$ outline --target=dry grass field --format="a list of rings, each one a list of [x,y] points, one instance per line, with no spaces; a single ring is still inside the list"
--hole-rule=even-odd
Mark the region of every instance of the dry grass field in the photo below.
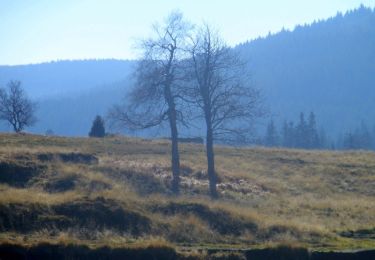
[[[182,182],[181,196],[177,198],[171,196],[169,189],[171,174],[169,163],[169,142],[161,140],[146,140],[117,137],[100,139],[51,137],[24,135],[0,134],[0,243],[31,246],[42,243],[86,245],[90,247],[133,248],[156,246],[172,247],[192,254],[196,251],[213,248],[261,248],[282,245],[308,248],[312,250],[350,250],[375,248],[375,154],[370,152],[342,152],[255,148],[215,147],[217,170],[220,180],[218,187],[221,198],[213,202],[208,195],[208,184],[205,169],[204,146],[196,144],[181,144]]]

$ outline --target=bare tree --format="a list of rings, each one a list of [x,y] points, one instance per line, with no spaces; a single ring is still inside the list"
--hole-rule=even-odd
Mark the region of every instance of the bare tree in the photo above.
[[[25,92],[21,87],[21,81],[10,81],[8,84],[7,89],[1,88],[0,91],[0,120],[6,120],[13,127],[14,131],[18,133],[22,131],[25,127],[32,126],[36,122],[35,113],[36,107],[36,103],[32,102],[27,96]]]
[[[250,81],[247,75],[245,63],[241,61],[234,51],[227,47],[219,37],[217,32],[213,32],[209,26],[204,26],[198,31],[197,35],[193,40],[193,46],[191,49],[191,56],[193,85],[193,89],[189,94],[201,109],[206,126],[206,145],[207,167],[211,197],[215,198],[218,196],[216,188],[217,180],[217,175],[215,171],[215,159],[213,146],[214,140],[229,141],[245,141],[250,132],[253,120],[256,116],[260,115],[259,102],[259,92],[248,85]]]
[[[183,118],[182,109],[180,109],[181,87],[185,78],[181,60],[185,58],[186,53],[184,47],[190,26],[184,19],[180,12],[172,12],[163,25],[155,25],[154,28],[155,37],[142,42],[141,47],[144,53],[143,58],[139,63],[134,75],[135,85],[131,92],[129,93],[126,105],[118,105],[113,107],[108,114],[111,121],[133,130],[144,129],[157,126],[167,122],[169,125],[172,145],[171,150],[171,158],[173,178],[172,181],[172,190],[175,194],[179,194],[179,181],[180,163],[178,145],[178,130],[177,126],[178,122],[183,122]]]

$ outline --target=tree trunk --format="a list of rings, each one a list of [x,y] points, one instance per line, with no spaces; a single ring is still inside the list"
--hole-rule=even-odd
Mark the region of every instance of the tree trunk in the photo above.
[[[178,141],[177,118],[175,105],[170,88],[171,87],[167,86],[165,88],[165,96],[167,100],[169,108],[168,111],[168,116],[170,125],[171,133],[171,140],[172,144],[171,151],[172,175],[173,173],[172,184],[172,192],[176,195],[180,194],[179,193],[179,189],[180,179],[179,175],[180,173],[180,163],[179,158]]]
[[[12,124],[14,131],[14,132],[18,133],[21,132],[21,126],[20,128],[19,123],[18,125],[16,121],[13,125],[13,122]]]
[[[173,116],[170,120],[171,136],[172,148],[171,152],[172,168],[173,177],[172,182],[172,190],[174,194],[178,195],[179,193],[179,186],[180,180],[179,176],[180,170],[179,153],[178,148],[178,135],[175,116]],[[174,113],[175,115],[175,110]]]
[[[217,180],[217,176],[215,170],[214,152],[213,145],[213,133],[211,125],[207,122],[207,129],[206,144],[207,164],[207,170],[209,182],[210,194],[213,199],[216,199],[218,196],[216,188]]]

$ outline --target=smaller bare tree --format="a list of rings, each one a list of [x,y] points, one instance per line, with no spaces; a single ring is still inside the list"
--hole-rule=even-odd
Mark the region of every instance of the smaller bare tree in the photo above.
[[[14,131],[18,133],[22,131],[25,127],[32,126],[36,121],[35,113],[36,109],[36,103],[32,102],[27,96],[24,90],[21,86],[21,81],[10,81],[7,86],[7,89],[3,88],[0,88],[0,120],[5,120],[12,126]]]
[[[217,175],[215,171],[214,141],[220,140],[225,142],[230,141],[234,141],[244,143],[247,137],[251,134],[253,119],[261,115],[259,91],[250,86],[250,81],[247,76],[246,65],[236,54],[233,50],[226,46],[217,33],[212,30],[209,26],[204,26],[197,32],[197,36],[193,40],[193,46],[191,50],[191,71],[193,88],[190,95],[201,110],[201,115],[205,122],[206,126],[206,142],[207,168],[209,181],[210,193],[213,198],[217,198],[216,182],[217,184]]]

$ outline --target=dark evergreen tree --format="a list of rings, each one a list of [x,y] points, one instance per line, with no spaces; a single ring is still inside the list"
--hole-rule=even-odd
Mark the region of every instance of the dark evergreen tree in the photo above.
[[[371,145],[372,143],[370,131],[369,131],[367,126],[365,122],[363,120],[359,129],[358,137],[359,141],[359,145],[360,149],[371,149]]]
[[[318,138],[318,147],[321,148],[328,148],[333,150],[335,150],[331,148],[336,146],[333,144],[335,143],[329,141],[328,139],[325,131],[324,128],[320,128]]]
[[[291,120],[290,122],[285,121],[284,123],[282,136],[283,136],[282,144],[284,147],[288,147],[290,148],[295,147],[295,129],[294,124]]]
[[[305,120],[304,114],[302,111],[300,114],[300,118],[299,123],[296,127],[295,132],[295,140],[296,138],[295,146],[298,148],[307,148],[308,146],[308,137],[307,124]]]
[[[300,115],[298,124],[296,126],[291,120],[290,122],[284,121],[282,129],[282,139],[280,143],[282,146],[287,147],[295,148],[312,149],[328,147],[328,142],[327,138],[323,129],[320,130],[319,134],[317,129],[316,116],[312,111],[310,114],[307,123],[305,119],[304,113],[301,112]]]
[[[318,148],[320,146],[319,141],[319,137],[316,124],[316,118],[314,113],[312,111],[309,116],[308,123],[306,131],[306,147],[304,148],[314,149]]]
[[[276,127],[275,128],[274,120],[273,122],[272,118],[267,127],[267,130],[265,138],[264,143],[266,146],[271,147],[278,146],[279,144],[279,138]]]
[[[342,145],[343,149],[363,149],[367,150],[372,149],[372,138],[371,134],[366,125],[363,121],[361,124],[354,132],[352,131],[348,132],[345,136]]]
[[[346,149],[356,149],[358,148],[356,143],[355,136],[352,132],[349,132],[345,134],[343,141],[343,148]]]
[[[287,121],[284,121],[282,131],[282,141],[281,143],[283,147],[288,147],[288,136],[289,134],[288,129],[289,131],[288,126],[288,125]]]
[[[89,133],[89,136],[92,137],[104,137],[105,135],[105,126],[104,121],[101,116],[97,115],[93,122],[91,129]]]

